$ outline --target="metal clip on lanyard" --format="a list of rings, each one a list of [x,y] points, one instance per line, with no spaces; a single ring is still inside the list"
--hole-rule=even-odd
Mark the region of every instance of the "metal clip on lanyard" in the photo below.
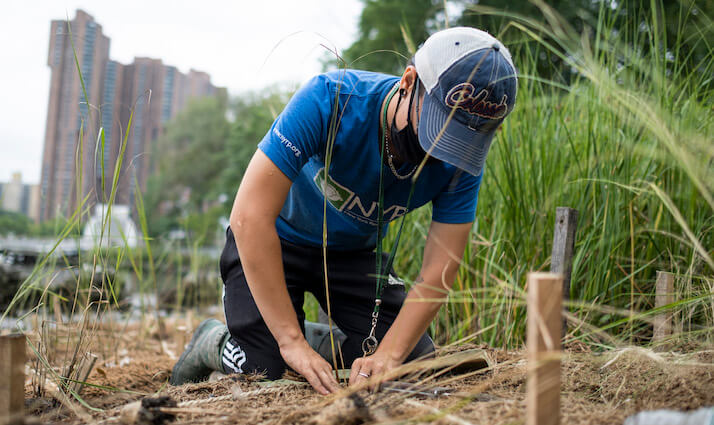
[[[399,242],[404,223],[404,219],[409,210],[410,203],[414,192],[416,178],[419,174],[415,174],[412,179],[412,184],[407,201],[405,213],[400,220],[400,226],[389,256],[387,262],[386,267],[382,268],[382,258],[383,250],[382,246],[384,221],[383,222],[384,208],[384,188],[383,181],[384,157],[386,142],[387,120],[387,108],[393,97],[397,92],[398,82],[387,98],[382,119],[382,131],[380,155],[380,168],[378,198],[378,221],[376,255],[376,287],[375,306],[372,314],[370,334],[362,341],[363,356],[368,356],[372,354],[377,350],[379,343],[375,335],[383,293],[385,288],[385,271],[388,274],[392,267],[393,262]]]
[[[378,346],[378,342],[375,335],[376,325],[377,325],[379,312],[378,308],[381,303],[381,299],[377,298],[375,301],[375,310],[372,314],[371,329],[368,337],[363,340],[362,345],[362,349],[365,357],[366,356],[373,354],[376,350]]]

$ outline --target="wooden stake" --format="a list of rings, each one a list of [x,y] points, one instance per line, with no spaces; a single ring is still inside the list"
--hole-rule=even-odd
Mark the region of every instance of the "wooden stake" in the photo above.
[[[13,334],[11,335],[0,336],[0,421],[4,423],[18,420],[23,417],[24,403],[25,366],[26,356],[25,348],[26,344],[25,336],[22,334]]]
[[[661,271],[657,271],[655,304],[655,308],[661,307],[670,304],[674,302],[674,275],[670,273]],[[655,315],[654,320],[653,342],[660,342],[671,336],[673,327],[672,322],[672,311],[666,311]]]
[[[527,349],[528,367],[526,425],[559,425],[560,379],[560,361],[562,313],[561,307],[562,303],[563,277],[559,274],[549,273],[528,273],[527,315]]]
[[[556,212],[553,243],[551,259],[551,273],[561,273],[563,277],[563,300],[568,302],[569,298],[576,230],[577,230],[578,215],[578,211],[574,209],[566,207],[557,207]],[[567,332],[567,321],[564,316],[563,321],[562,335],[564,336]]]

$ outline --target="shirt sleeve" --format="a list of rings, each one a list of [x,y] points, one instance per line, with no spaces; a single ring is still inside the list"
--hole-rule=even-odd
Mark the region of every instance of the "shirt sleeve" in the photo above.
[[[432,214],[432,220],[437,222],[455,224],[472,222],[475,218],[476,208],[483,172],[478,176],[474,176],[465,172],[457,171],[452,179],[437,197],[432,200],[433,209]]]
[[[321,75],[313,78],[298,90],[275,121],[258,146],[279,169],[291,180],[295,179],[303,166],[311,157],[319,152],[324,142],[331,110],[332,100],[325,80]]]

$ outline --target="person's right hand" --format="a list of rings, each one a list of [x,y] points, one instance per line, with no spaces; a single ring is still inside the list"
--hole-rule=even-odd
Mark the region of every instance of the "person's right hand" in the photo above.
[[[280,348],[280,353],[287,365],[307,379],[311,386],[322,395],[326,395],[339,390],[339,385],[335,378],[331,367],[328,362],[321,357],[317,352],[312,349],[304,338],[300,338],[294,342]]]

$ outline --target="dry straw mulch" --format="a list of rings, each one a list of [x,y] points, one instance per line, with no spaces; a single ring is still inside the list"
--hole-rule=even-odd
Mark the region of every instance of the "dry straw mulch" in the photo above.
[[[490,360],[491,367],[485,370],[457,375],[447,374],[435,378],[423,375],[411,378],[430,386],[439,386],[451,389],[451,395],[434,398],[391,392],[369,393],[346,390],[337,397],[322,397],[302,382],[265,388],[256,377],[229,376],[217,381],[171,387],[166,383],[180,346],[186,339],[185,335],[168,335],[161,344],[156,333],[140,339],[128,332],[121,337],[122,356],[115,354],[99,362],[88,379],[93,384],[141,393],[121,392],[86,386],[82,394],[88,404],[103,410],[99,412],[84,409],[87,415],[80,419],[66,407],[45,399],[31,402],[29,422],[52,423],[80,423],[84,422],[117,423],[122,406],[146,396],[168,395],[179,404],[174,410],[177,424],[207,424],[228,423],[251,424],[265,423],[277,425],[287,424],[344,425],[367,423],[393,423],[398,422],[452,424],[505,424],[524,423],[526,366],[524,353],[480,347]],[[604,353],[593,353],[586,350],[566,351],[562,360],[561,424],[617,424],[638,411],[664,408],[687,410],[714,405],[714,351],[700,351],[687,354],[657,353],[637,347]],[[440,354],[475,348],[475,346],[441,349]],[[27,397],[32,398],[31,388],[27,387]]]

